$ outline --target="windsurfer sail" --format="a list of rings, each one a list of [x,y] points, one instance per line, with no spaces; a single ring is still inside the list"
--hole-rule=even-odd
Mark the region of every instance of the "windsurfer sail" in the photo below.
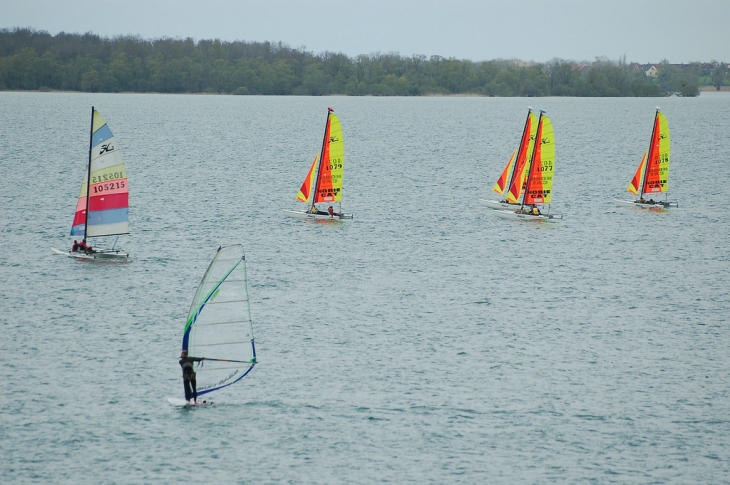
[[[205,356],[204,364],[196,369],[198,396],[203,395],[231,385],[239,381],[251,371],[256,363],[256,354],[253,336],[246,276],[245,256],[241,244],[219,248],[208,268],[195,294],[183,333],[182,350],[193,356]]]
[[[677,207],[678,203],[668,201],[668,186],[670,155],[670,134],[667,120],[664,114],[660,112],[660,108],[656,107],[655,118],[649,147],[645,152],[637,169],[627,189],[628,192],[638,195],[640,199],[633,201],[616,200],[620,204],[629,204],[641,207],[655,207],[660,208]],[[665,193],[665,201],[656,201],[652,198],[646,200],[645,195],[649,195]]]
[[[514,208],[520,205],[520,197],[524,190],[526,169],[529,165],[533,149],[537,128],[537,118],[533,112],[531,107],[528,107],[528,112],[523,131],[520,143],[517,148],[513,153],[508,162],[494,186],[492,190],[503,197],[500,201],[480,199],[479,202],[493,209],[497,209]]]
[[[100,113],[92,107],[88,160],[71,230],[70,236],[82,236],[83,240],[94,237],[129,234],[128,210],[129,194],[128,179],[120,150],[110,129]],[[126,258],[130,255],[113,248],[109,249],[94,248],[94,251],[69,251],[68,256],[90,258]],[[66,254],[55,249],[54,252]]]
[[[287,216],[303,218],[328,219],[351,219],[353,214],[346,214],[341,212],[342,188],[345,158],[343,133],[339,119],[331,108],[328,108],[328,113],[320,155],[315,157],[295,199],[308,204],[308,211],[299,211],[283,210]],[[316,204],[329,204],[330,210],[324,211],[318,208]],[[333,204],[338,204],[338,211],[334,211]]]

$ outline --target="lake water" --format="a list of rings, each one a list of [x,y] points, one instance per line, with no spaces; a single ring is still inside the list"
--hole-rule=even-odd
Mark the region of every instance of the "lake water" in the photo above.
[[[730,483],[730,218],[730,93],[703,93],[699,98],[611,99],[263,97],[22,93],[0,93],[1,308],[0,473],[8,483],[391,483]],[[195,290],[218,245],[242,243],[247,253],[251,307],[259,364],[241,383],[217,394],[214,407],[182,409],[165,404],[165,396],[183,397],[178,359],[184,322]],[[49,247],[70,248],[69,232],[87,156],[90,106],[103,114],[123,151],[130,182],[130,233],[117,243],[133,255],[128,263],[87,262],[52,255]],[[566,216],[555,225],[501,220],[476,202],[487,195],[519,139],[528,105],[546,110],[554,123],[557,157],[552,211]],[[340,116],[345,136],[346,161],[343,209],[354,214],[353,221],[316,223],[282,217],[280,209],[302,206],[293,199],[320,145],[328,105]],[[679,209],[652,211],[616,206],[612,199],[633,197],[625,190],[649,141],[656,103],[668,117],[672,139],[669,191]]]

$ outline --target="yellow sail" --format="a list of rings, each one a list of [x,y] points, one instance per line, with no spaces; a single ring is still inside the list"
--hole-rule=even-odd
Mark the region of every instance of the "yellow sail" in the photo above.
[[[659,174],[658,182],[660,188],[660,192],[668,192],[668,185],[670,158],[670,134],[667,120],[664,114],[660,112],[656,114],[659,122],[658,170]]]
[[[329,111],[328,125],[327,125],[324,143],[323,153],[319,171],[319,179],[316,186],[315,203],[341,202],[345,158],[344,147],[344,140],[340,121],[333,111]]]
[[[543,111],[540,118],[537,134],[539,143],[535,148],[533,158],[528,171],[529,180],[527,182],[527,188],[524,201],[527,204],[548,204],[551,202],[555,157],[555,144],[553,128],[551,121]]]
[[[296,197],[296,199],[303,202],[308,203],[316,172],[316,168],[318,157],[319,156],[315,156],[314,160],[306,177]]]

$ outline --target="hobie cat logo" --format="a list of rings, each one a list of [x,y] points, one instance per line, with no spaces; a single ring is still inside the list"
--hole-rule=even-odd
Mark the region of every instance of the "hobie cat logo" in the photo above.
[[[106,152],[110,152],[114,150],[114,147],[110,144],[103,144],[105,145],[101,145],[101,148],[99,154],[100,155]]]
[[[330,138],[330,142],[333,143],[339,141],[339,139],[335,136],[331,136]]]

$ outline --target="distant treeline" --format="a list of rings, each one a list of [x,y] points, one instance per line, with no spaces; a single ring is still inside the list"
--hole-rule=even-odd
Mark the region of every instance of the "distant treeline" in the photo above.
[[[301,48],[293,48],[281,43],[180,39],[167,38],[148,40],[133,36],[105,38],[89,33],[83,35],[62,33],[53,36],[43,31],[16,28],[0,30],[0,90],[61,90],[99,92],[219,93],[270,95],[326,95],[330,94],[396,96],[467,94],[490,96],[659,96],[675,93],[690,96],[697,95],[703,68],[699,63],[694,68],[681,69],[664,61],[657,65],[657,77],[649,77],[639,65],[605,59],[580,64],[559,58],[543,64],[506,60],[476,62],[436,56],[385,54],[358,55],[355,59],[341,53],[326,52],[316,55]]]

